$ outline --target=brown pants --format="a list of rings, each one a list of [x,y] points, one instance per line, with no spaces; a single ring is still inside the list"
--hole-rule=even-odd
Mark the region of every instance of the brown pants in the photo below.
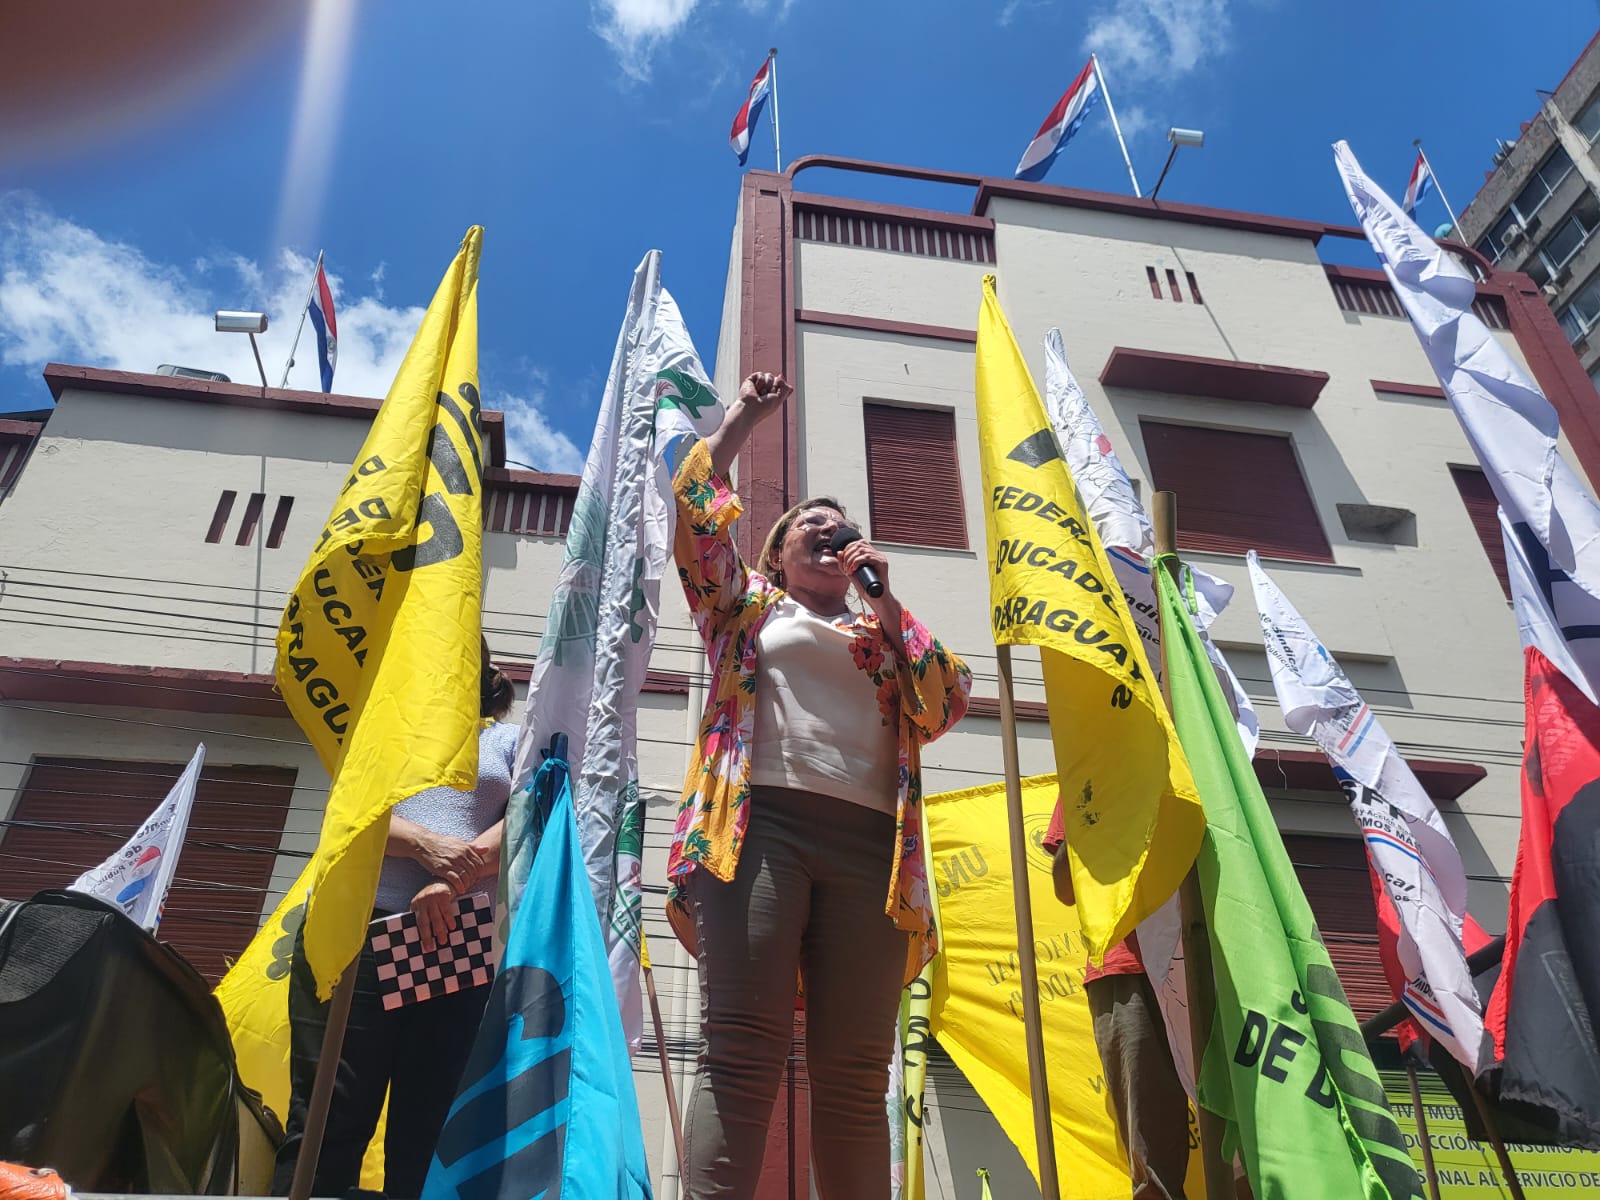
[[[1145,974],[1108,976],[1087,982],[1085,988],[1107,1086],[1129,1159],[1134,1200],[1183,1200],[1189,1150],[1188,1099],[1174,1064],[1156,997]]]
[[[889,1191],[889,1142],[884,1099],[907,948],[906,938],[884,913],[894,842],[893,817],[833,798],[759,787],[752,790],[750,819],[734,881],[724,883],[699,870],[691,877],[689,893],[695,916],[702,1003],[698,1071],[686,1118],[687,1193],[691,1200],[750,1200],[761,1172],[768,1125],[792,1039],[796,978],[804,975],[812,1140],[817,1189],[823,1200],[885,1200]]]

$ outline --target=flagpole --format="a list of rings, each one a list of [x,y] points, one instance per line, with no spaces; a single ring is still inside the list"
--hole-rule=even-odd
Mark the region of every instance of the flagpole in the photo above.
[[[353,998],[360,960],[359,954],[347,966],[332,996],[300,1146],[288,1196],[290,1200],[310,1200],[321,1152],[335,1082]]]
[[[1001,731],[1017,938],[1018,961],[1041,1196],[1043,1200],[1061,1200],[1056,1159],[1041,1019],[1034,932],[1028,880],[1027,842],[1022,801],[1010,646],[996,646]]]
[[[782,173],[778,96],[775,62],[778,51],[776,47],[771,47],[769,51],[769,75],[771,87],[773,111],[772,125],[774,133],[774,144],[776,169],[777,173]]]
[[[1465,1084],[1487,1133],[1513,1200],[1526,1200],[1519,1177],[1482,1094],[1470,1073],[1463,1073]]]
[[[1191,866],[1179,889],[1187,1006],[1197,1094],[1205,1048],[1211,1033],[1216,989],[1203,901],[1196,867]],[[1218,1116],[1200,1104],[1196,1095],[1195,1104],[1199,1129],[1206,1200],[1228,1200],[1235,1195],[1232,1164],[1222,1156],[1224,1126]],[[1157,556],[1168,555],[1167,568],[1177,579],[1176,544],[1176,495],[1172,491],[1156,491],[1150,512]],[[1171,703],[1167,669],[1162,671],[1162,692],[1170,711]],[[1164,660],[1168,650],[1164,639],[1162,647]]]
[[[285,388],[294,362],[294,356],[315,291],[318,275],[323,262],[324,250],[320,250],[313,271],[307,297],[285,367],[279,389]]]
[[[1142,194],[1109,93],[1097,56],[1091,53],[1091,62],[1123,157],[1127,168],[1136,198],[1142,198]]]
[[[1417,1068],[1408,1056],[1406,1066],[1415,1122],[1424,1160],[1424,1173],[1431,1200],[1441,1200],[1438,1179],[1425,1114],[1422,1103]]]
[[[1452,224],[1457,240],[1463,240],[1465,236],[1458,219],[1443,190],[1442,184],[1423,148],[1420,139],[1414,139],[1414,143],[1425,166],[1442,203],[1451,219]]]

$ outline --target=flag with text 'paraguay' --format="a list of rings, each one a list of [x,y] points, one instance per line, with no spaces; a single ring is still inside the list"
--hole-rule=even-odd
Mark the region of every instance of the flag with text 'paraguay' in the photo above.
[[[1200,1059],[1199,1102],[1228,1122],[1223,1149],[1226,1160],[1239,1153],[1256,1200],[1407,1200],[1421,1196],[1419,1180],[1362,1037],[1251,764],[1233,731],[1232,717],[1171,574],[1158,561],[1156,575],[1173,717],[1206,811],[1205,839],[1196,863],[1212,954],[1216,1010],[1210,1038]]]
[[[1263,569],[1253,550],[1246,556],[1275,690],[1286,727],[1317,742],[1336,770],[1361,833],[1372,875],[1398,919],[1399,933],[1392,946],[1405,983],[1399,996],[1421,1030],[1444,1045],[1474,1075],[1484,1062],[1482,1007],[1466,958],[1464,943],[1468,888],[1462,858],[1437,810],[1373,712],[1297,610]]]
[[[740,164],[744,166],[748,157],[753,130],[770,92],[772,59],[770,54],[751,81],[746,98],[735,116],[730,132],[729,143]]]
[[[123,911],[133,921],[152,934],[157,931],[188,828],[198,782],[205,758],[205,746],[201,743],[167,796],[122,848],[99,866],[84,873],[67,889],[91,895]]]
[[[304,922],[305,953],[324,998],[357,955],[366,938],[394,804],[436,785],[472,791],[477,779],[482,570],[481,551],[484,442],[478,386],[478,274],[483,230],[471,227],[442,280],[284,609],[276,641],[275,678],[287,706],[332,780],[319,842],[309,870],[310,896]]]
[[[1048,114],[1022,156],[1014,173],[1016,178],[1037,182],[1043,178],[1056,157],[1082,125],[1092,107],[1100,99],[1100,85],[1092,57]]]
[[[1494,492],[1512,536],[1508,540],[1508,567],[1514,578],[1520,570],[1530,587],[1516,611],[1525,646],[1538,638],[1542,649],[1592,701],[1600,698],[1600,506],[1558,450],[1559,418],[1536,384],[1472,310],[1478,288],[1468,271],[1430,238],[1363,171],[1344,141],[1334,145],[1336,163],[1352,206],[1409,317],[1423,349]]]
[[[474,1046],[440,1136],[421,1200],[649,1200],[651,1189],[628,1045],[612,990],[606,950],[579,843],[566,762],[548,757],[533,782],[534,803],[549,814],[526,883],[538,902],[518,906]]]
[[[308,313],[316,334],[321,385],[323,393],[331,393],[337,357],[337,330],[333,299],[322,261],[319,256]]]
[[[1407,216],[1414,216],[1417,206],[1427,193],[1432,184],[1431,171],[1423,154],[1419,151],[1418,156],[1408,179],[1401,206]]]
[[[1039,649],[1079,919],[1094,963],[1172,897],[1194,859],[1206,820],[1133,618],[1094,526],[1084,510],[1048,417],[995,293],[995,277],[984,277],[976,349],[977,416],[989,560],[992,629],[996,645],[1032,645]]]
[[[574,771],[574,807],[594,901],[607,944],[617,1001],[631,1046],[638,1047],[643,1027],[639,972],[643,897],[641,865],[645,812],[638,781],[637,709],[657,631],[661,582],[672,552],[676,511],[670,473],[688,438],[710,434],[721,422],[722,411],[672,296],[661,286],[659,251],[649,251],[636,270],[574,508],[566,547],[532,674],[515,760],[515,782],[507,811],[500,878],[501,942],[522,899],[538,839],[530,783],[554,735],[565,734]]]

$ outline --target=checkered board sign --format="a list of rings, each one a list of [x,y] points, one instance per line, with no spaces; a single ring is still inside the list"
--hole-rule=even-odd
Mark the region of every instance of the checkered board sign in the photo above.
[[[417,917],[409,910],[373,923],[371,942],[375,955],[379,988],[386,1011],[491,982],[497,962],[497,953],[493,943],[494,905],[491,898],[477,895],[458,898],[457,924],[446,943],[429,952],[422,949]]]

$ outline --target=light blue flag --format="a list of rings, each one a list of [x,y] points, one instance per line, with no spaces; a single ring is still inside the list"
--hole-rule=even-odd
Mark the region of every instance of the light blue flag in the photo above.
[[[517,906],[499,972],[458,1093],[440,1137],[423,1192],[423,1200],[650,1200],[651,1191],[633,1077],[597,914],[579,846],[566,761],[552,756],[539,768],[533,795],[553,799],[528,878],[526,894],[535,901]]]

